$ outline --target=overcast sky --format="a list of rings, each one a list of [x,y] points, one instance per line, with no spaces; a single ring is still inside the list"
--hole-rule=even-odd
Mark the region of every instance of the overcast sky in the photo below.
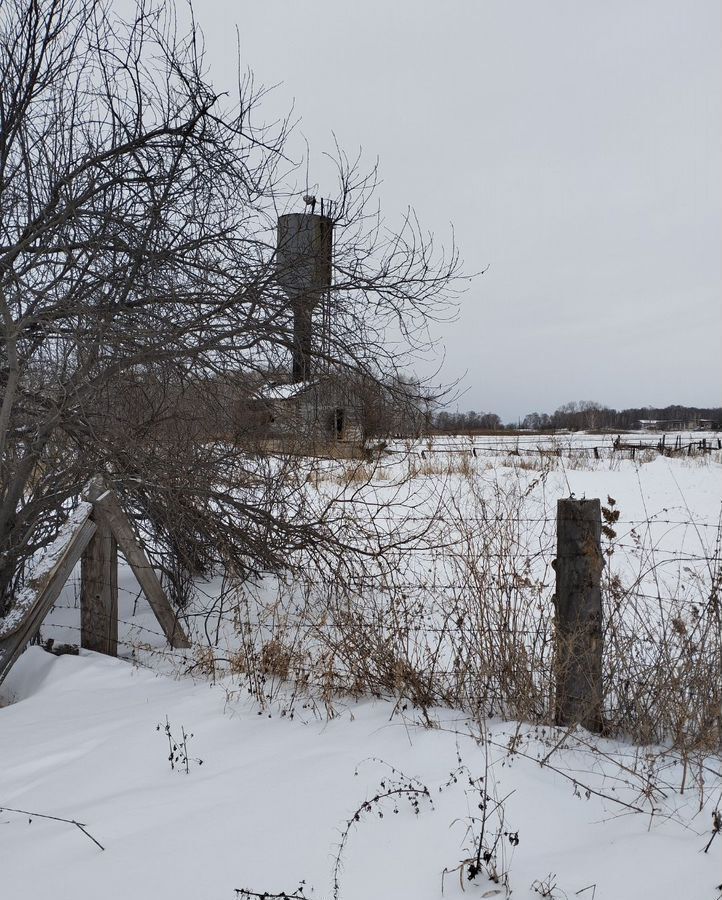
[[[236,83],[236,24],[240,30],[242,61],[263,84],[280,84],[266,104],[270,117],[295,103],[299,154],[305,137],[311,146],[310,179],[323,197],[334,191],[322,153],[333,148],[332,131],[349,154],[361,148],[368,163],[380,158],[382,204],[390,220],[413,205],[424,225],[445,241],[452,223],[468,273],[490,267],[464,294],[458,322],[441,329],[446,355],[442,375],[449,381],[462,377],[466,389],[458,408],[495,411],[508,421],[533,410],[551,411],[570,399],[596,400],[614,407],[667,404],[718,405],[722,404],[722,336],[721,31],[720,0],[606,0],[527,0],[319,2],[196,0],[196,15],[205,34],[212,79],[218,89]]]

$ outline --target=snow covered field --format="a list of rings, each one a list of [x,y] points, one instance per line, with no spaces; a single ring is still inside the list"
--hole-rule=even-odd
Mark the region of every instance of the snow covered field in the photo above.
[[[19,662],[2,691],[16,701],[0,711],[0,797],[8,807],[78,820],[106,848],[103,852],[73,825],[5,811],[0,814],[3,846],[2,897],[21,898],[183,900],[235,897],[235,887],[273,892],[292,891],[305,879],[307,896],[331,898],[334,855],[347,818],[390,777],[384,764],[364,760],[374,756],[421,780],[432,794],[434,809],[422,801],[417,817],[408,805],[385,802],[354,826],[343,857],[340,896],[349,900],[372,898],[441,898],[441,873],[474,852],[467,817],[480,814],[477,796],[463,779],[439,793],[457,767],[457,750],[475,778],[485,774],[485,748],[464,734],[468,723],[445,711],[436,711],[437,729],[423,729],[391,713],[391,703],[353,702],[332,722],[260,716],[252,703],[227,703],[224,686],[170,679],[97,655],[55,657],[32,647]],[[537,898],[533,885],[551,877],[557,888],[549,897],[712,899],[722,877],[720,839],[703,854],[722,786],[719,760],[707,759],[703,792],[692,786],[680,795],[681,767],[671,754],[644,762],[644,751],[607,741],[597,742],[602,752],[557,750],[549,761],[559,772],[539,765],[558,737],[549,733],[543,742],[521,728],[517,755],[507,752],[515,728],[498,722],[489,724],[489,793],[504,801],[504,831],[519,835],[518,847],[503,836],[497,849],[499,872],[507,871],[513,897]],[[167,719],[176,735],[182,726],[194,735],[190,742],[190,774],[170,770],[165,735],[155,729]],[[444,897],[507,896],[501,886],[481,876],[462,893],[457,874],[445,877]],[[498,816],[491,813],[489,831],[499,830]],[[628,802],[646,812],[636,813],[614,801]],[[587,786],[613,799],[587,794]],[[650,778],[631,776],[636,766]]]
[[[0,689],[0,833],[4,842],[1,898],[33,898],[236,898],[235,889],[274,893],[296,891],[303,880],[306,897],[333,898],[336,853],[348,820],[353,823],[344,842],[337,894],[341,898],[440,898],[443,872],[475,857],[485,807],[483,849],[491,854],[473,883],[453,870],[444,877],[443,896],[557,898],[712,900],[722,894],[722,835],[712,840],[713,811],[722,807],[722,759],[708,747],[681,755],[668,746],[645,746],[469,715],[465,710],[430,706],[423,715],[411,707],[403,688],[378,690],[383,699],[337,694],[330,720],[311,685],[300,691],[278,673],[251,695],[248,669],[233,663],[244,635],[219,578],[202,583],[191,613],[211,604],[212,615],[189,618],[196,646],[191,654],[170,654],[128,570],[122,568],[120,612],[124,660],[89,654],[57,657],[30,647]],[[513,520],[511,570],[529,573],[514,602],[538,596],[540,622],[549,617],[556,499],[566,496],[612,498],[620,511],[608,566],[639,590],[690,611],[705,600],[718,576],[722,462],[719,454],[668,458],[644,451],[634,460],[607,451],[596,458],[592,448],[611,445],[610,436],[562,438],[570,452],[557,456],[538,452],[561,446],[506,438],[446,439],[403,446],[371,472],[371,485],[343,479],[332,462],[318,493],[353,491],[360,510],[373,508],[377,520],[414,529],[417,519],[436,516],[433,534],[459,535],[471,520],[471,542],[500,533],[502,516]],[[407,614],[419,598],[447,604],[438,586],[462,570],[449,551],[420,544],[377,583],[376,614],[398,613],[397,584],[403,580]],[[298,630],[298,597],[280,625],[278,598],[289,599],[275,578],[266,578],[252,595],[254,624],[269,637],[294,637],[306,654],[318,647],[318,634]],[[42,634],[60,641],[77,641],[76,585],[70,583]],[[364,802],[417,777],[419,812],[390,796],[355,815]],[[188,773],[169,764],[166,721],[175,739],[188,732]],[[407,623],[405,660],[421,669],[426,660]],[[103,850],[78,828],[37,814],[81,821]],[[275,621],[260,616],[273,605]]]

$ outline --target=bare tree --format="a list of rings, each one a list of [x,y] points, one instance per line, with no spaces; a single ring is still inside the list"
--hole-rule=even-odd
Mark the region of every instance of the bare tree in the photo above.
[[[194,24],[182,36],[171,3],[141,0],[131,20],[121,21],[102,0],[6,0],[0,7],[0,388],[0,605],[8,603],[25,561],[54,534],[68,507],[92,473],[104,472],[163,550],[183,569],[201,568],[221,558],[238,569],[282,564],[297,547],[338,548],[338,530],[306,505],[299,469],[291,457],[269,457],[249,451],[253,420],[234,422],[229,397],[253,399],[271,369],[286,366],[293,339],[292,313],[276,278],[274,255],[275,219],[294,173],[286,154],[287,122],[260,128],[253,125],[263,93],[248,74],[239,78],[236,100],[213,90],[204,67],[202,37]],[[336,228],[333,333],[323,352],[325,369],[389,385],[405,360],[383,340],[390,328],[412,354],[425,346],[427,321],[447,310],[458,265],[457,254],[439,255],[410,212],[397,230],[390,230],[371,204],[376,178],[338,151],[339,185],[333,208]]]

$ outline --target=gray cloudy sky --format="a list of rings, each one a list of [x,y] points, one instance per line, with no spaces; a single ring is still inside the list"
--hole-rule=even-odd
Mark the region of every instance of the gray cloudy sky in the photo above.
[[[460,408],[495,411],[508,420],[534,410],[551,411],[569,399],[592,399],[617,407],[673,403],[720,405],[722,392],[720,287],[722,282],[720,5],[718,0],[585,0],[511,0],[319,2],[196,0],[196,15],[205,34],[213,81],[218,88],[235,84],[236,23],[240,29],[242,60],[263,84],[280,84],[266,105],[270,117],[296,103],[299,156],[304,136],[311,145],[311,176],[322,196],[332,193],[332,180],[321,153],[333,148],[332,131],[349,154],[361,148],[368,163],[380,158],[382,204],[391,219],[413,204],[423,224],[446,241],[451,222],[468,272],[489,268],[465,293],[458,322],[441,330],[447,353],[442,374],[448,381],[465,375]]]

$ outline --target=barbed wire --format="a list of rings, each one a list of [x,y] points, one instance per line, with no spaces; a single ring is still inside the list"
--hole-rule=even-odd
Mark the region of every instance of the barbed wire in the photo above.
[[[277,623],[241,623],[239,628],[271,629],[280,627],[287,632],[312,634],[316,632],[338,632],[340,639],[347,640],[347,630],[364,629],[390,635],[418,634],[445,635],[461,634],[471,637],[476,632],[540,638],[551,641],[554,630],[553,623],[553,604],[549,603],[545,613],[534,627],[521,628],[513,624],[496,626],[486,621],[470,620],[460,623],[455,616],[455,621],[440,625],[403,621],[403,617],[394,617],[392,609],[383,611],[389,618],[388,622],[375,618],[369,619],[355,615],[348,617],[341,613],[335,622],[316,622],[293,618],[284,622],[282,626]],[[632,603],[641,599],[668,604],[677,608],[682,605],[699,609],[705,606],[705,600],[700,598],[669,597],[634,590],[622,594],[620,598]],[[134,621],[118,619],[118,623],[133,630],[152,635],[166,642],[166,637],[164,633]],[[222,622],[231,625],[237,630],[239,622],[234,614],[205,614],[214,628]],[[81,633],[81,627],[71,623],[50,621],[45,624],[50,628],[61,628]],[[200,649],[217,648],[217,644],[206,642],[191,641],[192,648]],[[55,609],[76,609],[68,606],[56,605]],[[617,600],[612,596],[615,605]]]
[[[384,448],[384,454],[406,456],[410,454],[424,459],[442,454],[467,454],[475,457],[479,455],[496,453],[511,456],[526,455],[530,456],[555,457],[582,455],[586,458],[614,458],[619,454],[631,453],[633,459],[636,452],[651,451],[667,457],[693,455],[692,450],[707,454],[722,451],[722,439],[704,439],[690,441],[683,444],[663,444],[651,441],[634,443],[622,442],[618,445],[587,442],[582,446],[551,442],[544,446],[537,441],[489,444],[472,444],[468,446],[443,446],[435,445],[424,447],[417,446],[407,449],[390,447]]]

